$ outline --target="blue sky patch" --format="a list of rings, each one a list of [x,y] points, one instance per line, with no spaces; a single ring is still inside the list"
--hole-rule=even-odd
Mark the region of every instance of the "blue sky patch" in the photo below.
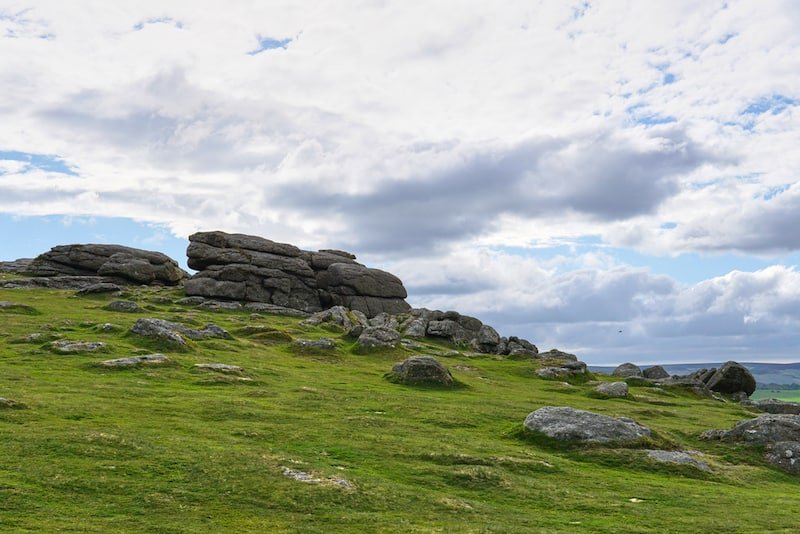
[[[246,53],[249,55],[256,55],[265,51],[273,49],[286,49],[293,40],[293,38],[277,39],[270,37],[265,37],[260,35],[257,37],[258,41],[258,47]]]
[[[765,200],[770,200],[786,191],[790,188],[790,184],[786,184],[779,186],[771,188],[761,196]]]
[[[139,22],[133,26],[134,31],[139,31],[148,25],[155,24],[165,24],[172,25],[176,28],[181,29],[183,28],[183,23],[170,17],[157,17],[155,18],[150,18]]]
[[[760,115],[769,112],[773,115],[777,115],[783,111],[788,107],[797,105],[800,101],[783,95],[770,95],[772,96],[760,98],[746,107],[742,113],[747,114]]]
[[[668,85],[673,83],[677,80],[674,74],[668,72],[667,74],[666,72],[662,80],[662,84],[664,85]]]
[[[63,159],[55,155],[37,154],[14,151],[4,151],[0,150],[0,160],[16,161],[26,163],[26,166],[22,172],[27,172],[34,169],[39,169],[48,172],[60,173],[69,175],[78,176],[74,169],[65,163]]]

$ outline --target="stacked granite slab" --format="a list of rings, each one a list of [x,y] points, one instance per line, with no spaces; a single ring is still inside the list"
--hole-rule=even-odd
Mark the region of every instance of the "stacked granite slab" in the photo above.
[[[209,298],[268,303],[314,313],[338,304],[362,312],[370,318],[383,313],[397,314],[411,308],[405,301],[407,293],[401,281],[392,274],[357,263],[353,254],[336,250],[304,251],[290,244],[277,243],[261,237],[212,231],[192,234],[187,252],[189,268],[200,271],[185,283],[187,296],[200,296]]]

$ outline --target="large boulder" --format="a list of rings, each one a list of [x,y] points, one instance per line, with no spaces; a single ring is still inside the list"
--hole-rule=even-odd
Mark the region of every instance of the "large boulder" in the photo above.
[[[569,442],[603,443],[610,442],[626,443],[634,442],[651,435],[651,430],[628,418],[616,418],[587,411],[566,407],[559,407],[547,406],[530,413],[524,421],[524,427],[529,431],[543,434],[555,440]]]
[[[660,379],[669,378],[670,374],[660,365],[656,365],[643,370],[643,377],[650,379]]]
[[[383,313],[398,314],[411,309],[405,301],[407,294],[401,281],[390,273],[366,267],[355,261],[355,256],[347,252],[327,249],[316,252],[303,251],[293,245],[274,242],[260,237],[214,231],[196,233],[189,237],[190,244],[187,250],[188,266],[200,271],[186,282],[186,295],[272,304],[313,313],[335,306],[342,306],[359,311],[371,318]]]
[[[800,415],[780,414],[764,414],[752,419],[739,422],[730,430],[713,430],[703,433],[701,437],[705,439],[718,439],[724,441],[737,441],[752,445],[768,445],[788,441],[800,441]]]
[[[622,378],[631,377],[643,377],[643,373],[641,369],[636,365],[632,363],[623,363],[616,368],[612,373],[613,376],[622,377]]]
[[[453,384],[454,380],[448,369],[434,358],[427,356],[413,356],[394,366],[388,376],[390,380],[406,384],[421,384],[444,385],[448,386]]]
[[[57,246],[35,258],[28,266],[24,272],[35,277],[99,277],[100,282],[117,282],[133,284],[177,285],[188,276],[174,260],[161,253],[118,245],[100,244],[73,244]]]
[[[395,347],[399,344],[401,337],[397,331],[383,326],[371,326],[363,329],[357,341],[358,346],[365,349],[384,348],[391,348]]]
[[[595,392],[605,397],[614,398],[627,398],[629,391],[628,384],[624,382],[603,382],[595,387]]]
[[[714,391],[722,393],[733,394],[740,392],[744,392],[749,396],[756,390],[756,380],[747,368],[736,362],[732,361],[728,361],[721,366],[709,379],[707,383],[708,388]]]

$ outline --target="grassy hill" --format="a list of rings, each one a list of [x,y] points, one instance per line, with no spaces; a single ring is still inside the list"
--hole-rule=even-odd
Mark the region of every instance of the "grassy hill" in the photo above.
[[[453,347],[428,342],[414,352],[435,355],[462,385],[449,390],[392,384],[382,376],[397,362],[413,353],[402,349],[357,355],[352,341],[322,327],[301,327],[298,319],[237,311],[215,312],[175,305],[179,290],[134,288],[125,296],[145,308],[137,314],[104,310],[111,297],[74,297],[74,292],[46,290],[0,290],[0,299],[32,307],[0,309],[0,396],[24,404],[24,408],[0,408],[0,532],[275,532],[791,532],[797,524],[795,509],[798,480],[766,465],[757,450],[697,439],[702,430],[727,427],[754,414],[736,404],[700,398],[679,390],[632,387],[632,399],[593,399],[590,385],[547,381],[536,377],[537,363],[453,351]],[[701,451],[713,471],[653,462],[640,448],[563,447],[526,435],[520,427],[527,413],[546,405],[563,405],[632,418],[654,429],[655,436],[641,447]],[[139,317],[156,317],[200,327],[212,322],[230,331],[234,338],[196,341],[179,353],[127,332]],[[97,365],[105,359],[164,352],[173,364],[117,370]],[[64,355],[49,350],[48,339],[105,342],[104,352]],[[331,353],[294,350],[287,338],[335,337],[337,348]],[[193,363],[235,364],[244,368],[243,376],[193,370]]]

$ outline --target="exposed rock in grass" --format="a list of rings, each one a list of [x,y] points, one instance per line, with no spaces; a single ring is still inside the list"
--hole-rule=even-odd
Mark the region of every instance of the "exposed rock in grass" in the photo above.
[[[130,331],[135,334],[145,337],[155,338],[178,346],[182,346],[186,344],[184,337],[194,340],[200,340],[214,338],[231,339],[231,335],[225,330],[218,326],[213,324],[209,324],[202,330],[191,329],[181,324],[175,323],[160,319],[152,318],[141,318],[132,326]]]
[[[244,306],[247,310],[258,313],[265,313],[275,315],[306,318],[310,316],[310,313],[300,310],[268,303],[246,303]]]
[[[6,301],[0,301],[0,312],[5,312],[32,315],[39,313],[34,307],[24,304]]]
[[[330,338],[325,337],[313,340],[307,339],[296,339],[292,344],[294,348],[302,350],[309,350],[314,351],[318,350],[323,351],[327,351],[334,350],[336,346],[334,340]]]
[[[345,479],[338,477],[319,478],[309,473],[299,470],[286,467],[283,467],[282,474],[287,477],[303,483],[331,485],[346,489],[353,489],[353,485]]]
[[[578,361],[577,356],[573,354],[564,352],[555,348],[548,351],[539,353],[538,357],[545,360],[555,360],[574,361]]]
[[[632,363],[624,363],[619,366],[612,372],[612,376],[623,377],[623,378],[632,376],[637,377],[643,377],[643,373],[641,369],[636,365]]]
[[[300,323],[302,325],[307,325],[314,326],[323,324],[332,325],[338,327],[345,332],[350,332],[355,326],[367,327],[371,324],[365,315],[361,312],[356,310],[349,310],[342,306],[335,306],[328,309],[315,313]]]
[[[63,354],[70,354],[92,352],[102,351],[106,348],[106,344],[102,342],[88,342],[82,341],[78,342],[62,340],[63,341],[54,341],[49,344],[52,351]]]
[[[662,379],[670,377],[669,373],[660,365],[656,365],[643,370],[643,377],[650,379]]]
[[[547,406],[539,409],[529,414],[525,420],[524,426],[527,430],[543,434],[555,440],[569,442],[603,443],[608,442],[630,443],[651,435],[650,429],[627,418],[617,418],[568,407],[557,407]]]
[[[41,333],[37,332],[22,336],[19,338],[12,340],[12,343],[43,343],[57,339],[63,336],[60,334],[50,332],[46,333]]]
[[[123,300],[118,301],[114,301],[108,304],[104,309],[111,311],[130,313],[140,312],[144,310],[134,301]]]
[[[538,350],[536,346],[524,339],[514,336],[510,336],[506,345],[507,353],[510,358],[519,358],[538,357]]]
[[[767,413],[776,414],[789,414],[800,415],[800,403],[783,401],[778,399],[762,399],[764,400],[752,401],[747,401],[743,402],[746,406],[750,406]]]
[[[175,304],[179,305],[190,306],[197,306],[205,302],[206,302],[206,298],[201,296],[192,296],[186,297],[175,301]]]
[[[252,325],[241,328],[237,332],[241,335],[246,336],[255,341],[266,343],[273,343],[292,342],[293,338],[290,334],[284,331],[262,325]]]
[[[122,358],[103,361],[101,365],[115,368],[132,367],[144,365],[159,365],[172,362],[169,358],[162,354],[150,354],[148,355],[144,355]]]
[[[14,400],[0,397],[0,409],[23,409],[27,407],[24,404]]]
[[[734,394],[740,392],[744,392],[749,396],[756,390],[756,380],[747,368],[736,362],[732,361],[728,361],[721,366],[707,381],[707,385],[710,390],[721,393]]]
[[[766,461],[772,465],[779,468],[788,473],[798,475],[800,474],[800,442],[796,441],[782,441],[773,444],[769,447],[765,455]]]
[[[414,385],[418,385],[425,384],[450,386],[454,384],[454,380],[448,369],[434,358],[427,356],[413,356],[395,365],[387,376],[391,380],[398,383]]]
[[[690,452],[676,451],[654,450],[645,450],[649,458],[659,462],[683,465],[689,465],[703,471],[710,472],[711,470],[708,464],[697,459]]]
[[[120,331],[121,327],[117,325],[110,323],[103,323],[95,326],[95,330],[107,333]]]
[[[391,348],[395,347],[399,344],[401,337],[397,331],[384,327],[367,327],[362,332],[357,341],[359,347],[364,349],[385,348]]]
[[[752,419],[739,422],[730,430],[709,430],[700,435],[702,439],[743,442],[750,445],[767,445],[789,441],[800,441],[800,415],[778,414],[764,414]]]
[[[92,284],[77,291],[76,295],[81,296],[99,294],[120,294],[122,290],[121,286],[111,283],[101,282],[103,283]]]
[[[573,377],[583,375],[587,373],[587,367],[585,363],[580,361],[571,362],[570,360],[560,365],[544,367],[536,371],[538,376],[545,379],[556,380],[564,380]]]
[[[613,398],[624,398],[628,396],[629,389],[627,383],[623,382],[603,382],[595,387],[594,391],[603,396]]]
[[[705,383],[700,380],[694,378],[680,377],[672,377],[653,381],[652,382],[653,384],[665,387],[683,389],[690,391],[699,396],[707,397],[711,397],[712,393],[708,388]]]
[[[212,311],[237,311],[243,309],[243,305],[238,302],[233,302],[210,300],[206,300],[199,304],[198,307],[204,309]]]
[[[194,364],[193,368],[200,370],[207,371],[212,371],[224,373],[235,374],[239,374],[244,372],[243,368],[239,366],[220,363],[203,363],[201,364]]]

